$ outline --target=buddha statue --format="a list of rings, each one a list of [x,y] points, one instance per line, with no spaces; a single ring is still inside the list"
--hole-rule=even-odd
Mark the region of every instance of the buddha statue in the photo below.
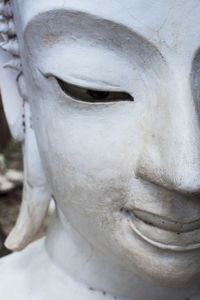
[[[22,206],[18,220],[6,241],[6,247],[16,252],[0,259],[0,298],[4,300],[102,300],[121,299],[134,300],[200,300],[200,105],[200,2],[196,0],[151,0],[92,0],[23,0],[0,1],[1,21],[0,83],[5,112],[13,136],[22,142],[24,161],[24,186]],[[47,236],[35,242],[31,242],[42,224],[51,198],[55,200],[56,209],[48,229]]]

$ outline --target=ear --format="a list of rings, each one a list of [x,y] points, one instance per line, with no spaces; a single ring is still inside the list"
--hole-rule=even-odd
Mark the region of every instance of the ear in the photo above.
[[[17,82],[16,78],[19,73],[19,71],[13,69],[5,68],[8,61],[12,60],[12,56],[8,53],[7,53],[0,49],[0,83],[1,95],[6,116],[11,133],[14,138],[20,141],[24,140],[24,134],[22,125],[23,123],[23,114],[24,116],[23,109],[24,111],[23,104],[23,100],[19,94],[18,89]]]
[[[24,172],[24,186],[22,203],[19,216],[15,226],[8,237],[5,243],[6,247],[12,250],[20,250],[27,246],[31,242],[41,226],[49,206],[49,202],[51,198],[51,194],[42,165],[35,135],[31,122],[31,113],[22,73],[19,76],[19,71],[5,69],[1,67],[0,70],[0,83],[3,103],[5,112],[11,132],[14,138],[22,142],[23,150]],[[0,62],[1,66],[6,63],[7,59],[9,58],[9,54],[5,54],[0,49]]]
[[[6,241],[5,244],[6,247],[12,250],[20,250],[24,248],[32,241],[34,237],[37,233],[41,226],[45,217],[49,206],[49,202],[51,198],[51,194],[42,166],[39,153],[34,131],[33,131],[31,123],[31,116],[29,107],[29,103],[25,102],[24,106],[25,118],[25,139],[23,143],[24,172],[24,180],[23,199],[18,219],[14,228],[11,232]]]

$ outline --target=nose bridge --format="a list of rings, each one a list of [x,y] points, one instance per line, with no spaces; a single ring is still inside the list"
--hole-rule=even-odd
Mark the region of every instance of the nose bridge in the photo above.
[[[159,103],[159,111],[155,112],[157,116],[157,122],[155,122],[152,128],[155,138],[153,151],[157,152],[157,155],[152,155],[150,160],[147,154],[147,161],[143,154],[142,173],[146,179],[156,182],[157,184],[164,185],[168,188],[176,190],[183,193],[195,193],[200,191],[200,139],[199,120],[191,90],[189,77],[184,80],[182,75],[182,78],[174,79],[172,85],[168,85],[168,92],[164,102]],[[148,148],[152,151],[151,147]]]

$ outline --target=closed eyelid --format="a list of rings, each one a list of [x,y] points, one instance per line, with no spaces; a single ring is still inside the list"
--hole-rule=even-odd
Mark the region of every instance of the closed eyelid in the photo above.
[[[111,91],[107,89],[92,88],[85,86],[76,85],[65,81],[50,73],[44,73],[39,70],[40,73],[46,78],[54,78],[57,82],[62,91],[63,92],[68,96],[75,100],[82,101],[80,102],[95,103],[110,103],[122,101],[134,101],[134,100],[133,96],[132,96],[126,92],[122,91]]]
[[[84,87],[74,85],[61,80],[61,79],[55,77],[60,87],[64,93],[76,100],[79,100],[84,102],[97,103],[115,102],[118,101],[134,101],[134,98],[129,94],[125,92],[113,92],[108,90],[88,89]]]
[[[46,72],[42,72],[39,68],[39,72],[45,77],[48,78],[52,77],[57,78],[65,82],[67,82],[70,84],[75,85],[86,88],[91,89],[105,90],[116,91],[121,91],[121,89],[120,85],[113,84],[104,80],[95,80],[94,78],[90,78],[85,76],[83,77],[76,74],[70,74],[70,76],[60,76],[56,74],[58,73]]]

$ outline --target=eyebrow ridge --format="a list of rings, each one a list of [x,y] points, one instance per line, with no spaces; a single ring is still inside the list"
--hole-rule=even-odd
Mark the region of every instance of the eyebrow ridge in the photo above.
[[[133,35],[141,41],[145,42],[148,46],[152,48],[164,59],[163,55],[162,54],[157,47],[152,41],[147,40],[147,38],[143,35],[134,30],[130,27],[120,22],[103,17],[97,14],[89,13],[88,12],[74,9],[69,9],[65,8],[67,9],[56,9],[48,10],[39,14],[31,19],[26,25],[24,29],[24,35],[25,35],[31,25],[36,22],[37,24],[38,20],[40,20],[44,18],[44,16],[50,17],[52,12],[52,17],[65,13],[69,14],[70,17],[83,17],[90,21],[96,21],[100,23],[100,24],[104,24],[105,22],[110,23],[113,27],[114,28],[118,27],[123,30],[128,32],[129,34]]]

